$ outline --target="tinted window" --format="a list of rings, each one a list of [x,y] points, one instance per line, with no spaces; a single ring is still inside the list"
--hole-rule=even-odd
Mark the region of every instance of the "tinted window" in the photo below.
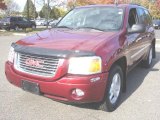
[[[156,24],[160,24],[160,20],[153,20],[153,23]]]
[[[24,20],[20,17],[19,16],[18,21],[22,21]]]
[[[23,21],[29,21],[25,18],[22,18]]]
[[[10,18],[8,17],[4,18],[0,21],[6,22],[10,22]]]
[[[131,28],[133,25],[138,23],[138,17],[137,12],[135,8],[134,8],[132,9],[131,9],[129,13],[128,24],[128,28]]]
[[[150,14],[147,10],[144,10],[145,12],[148,24],[150,24],[151,26],[152,22],[152,18]]]
[[[84,8],[75,9],[68,13],[60,22],[57,26],[58,27],[62,26],[66,26],[72,28],[79,29],[84,28],[82,29],[93,28],[104,31],[113,30],[119,30],[121,28],[123,21],[123,16],[124,12],[122,8],[114,7],[97,7],[87,8],[88,7]]]
[[[138,9],[139,19],[139,23],[147,25],[149,24],[149,21],[147,16],[144,10],[145,9],[139,8]]]
[[[12,17],[11,20],[11,22],[15,22],[17,19],[14,17]]]

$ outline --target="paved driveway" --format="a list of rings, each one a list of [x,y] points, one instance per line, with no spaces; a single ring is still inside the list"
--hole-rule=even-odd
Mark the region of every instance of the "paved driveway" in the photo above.
[[[149,69],[145,69],[140,67],[136,67],[133,71],[129,73],[127,83],[127,91],[124,95],[123,93],[121,103],[117,110],[111,113],[109,113],[94,109],[90,106],[75,106],[63,104],[44,97],[35,95],[24,91],[10,84],[6,79],[4,73],[4,63],[7,58],[9,47],[11,43],[21,38],[21,36],[0,36],[0,56],[1,54],[0,61],[0,120],[159,120],[160,118],[160,60],[160,48],[157,48],[157,58],[153,62],[153,66]]]

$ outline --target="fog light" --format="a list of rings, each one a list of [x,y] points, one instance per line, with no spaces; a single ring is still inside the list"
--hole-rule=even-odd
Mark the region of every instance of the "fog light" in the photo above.
[[[83,91],[80,89],[75,89],[72,91],[72,95],[74,95],[78,97],[84,96],[84,91]]]

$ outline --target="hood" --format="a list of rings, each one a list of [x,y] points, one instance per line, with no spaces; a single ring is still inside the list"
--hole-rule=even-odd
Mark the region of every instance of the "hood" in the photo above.
[[[89,51],[93,51],[99,46],[105,42],[113,37],[117,32],[104,32],[93,30],[71,30],[59,28],[55,29],[53,29],[42,31],[44,32],[37,33],[34,35],[23,39],[18,41],[17,44],[28,46],[36,47],[40,47],[44,48],[62,50],[80,50]]]

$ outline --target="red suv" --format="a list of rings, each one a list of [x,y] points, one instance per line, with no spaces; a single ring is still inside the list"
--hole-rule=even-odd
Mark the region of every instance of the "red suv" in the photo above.
[[[122,92],[124,92],[126,88],[126,76],[129,71],[141,62],[145,68],[151,67],[152,58],[155,58],[155,35],[151,17],[147,9],[139,5],[123,4],[119,5],[93,5],[82,7],[78,7],[69,12],[55,27],[55,28],[41,32],[29,37],[22,39],[17,42],[12,44],[11,47],[8,59],[5,66],[5,74],[10,83],[32,93],[43,95],[52,99],[74,103],[93,103],[98,105],[100,109],[107,111],[112,111],[116,109]]]

